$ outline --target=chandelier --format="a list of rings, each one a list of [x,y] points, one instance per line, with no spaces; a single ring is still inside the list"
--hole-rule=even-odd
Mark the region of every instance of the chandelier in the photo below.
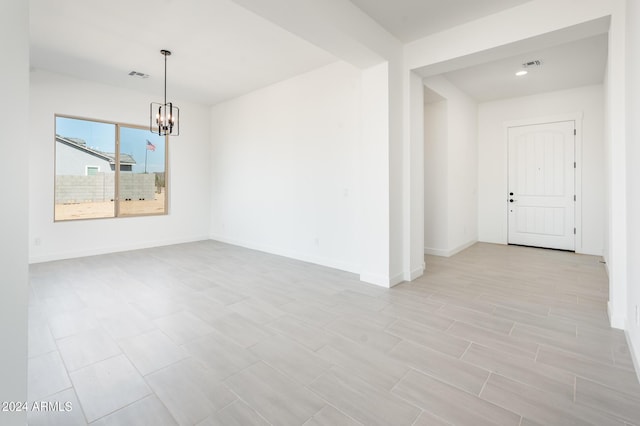
[[[171,51],[162,49],[160,52],[164,57],[165,64],[164,73],[164,104],[153,102],[150,105],[150,131],[161,136],[169,135],[174,136],[179,136],[179,108],[170,102],[167,102],[166,90],[167,82],[167,57],[171,55]]]

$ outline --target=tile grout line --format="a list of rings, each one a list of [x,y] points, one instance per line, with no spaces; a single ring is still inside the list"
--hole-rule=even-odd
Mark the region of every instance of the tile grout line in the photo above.
[[[237,399],[228,404],[224,407],[216,411],[216,414],[235,403],[235,402],[240,401],[243,403],[257,414],[260,418],[264,420],[268,425],[275,426],[275,425],[268,420],[257,410],[249,404],[249,402],[245,400],[232,389],[231,388],[227,386],[227,387],[231,393],[235,395]]]
[[[488,382],[493,374],[496,374],[492,371],[489,371],[489,374],[485,380],[477,396],[482,399],[486,401],[481,395],[488,383]]]
[[[332,371],[330,370],[324,372],[319,376],[314,379],[309,385],[304,385],[303,387],[317,397],[326,403],[327,406],[331,406],[339,412],[343,414],[350,419],[357,423],[362,425],[362,423],[351,416],[347,413],[344,412],[337,407],[321,395],[308,386],[314,383],[323,375],[327,374],[328,371]],[[336,366],[332,366],[332,370],[333,368]],[[312,418],[316,415],[314,414]]]
[[[415,426],[417,422],[420,418],[425,412],[424,408],[423,410],[422,408],[421,411],[411,425],[411,426]]]
[[[158,399],[158,400],[172,417],[175,421],[175,419],[171,413],[167,408],[159,397],[153,392],[144,396],[121,407],[93,420],[91,423],[87,422],[89,425],[107,417],[116,413],[141,401],[151,396],[153,396]]]
[[[468,345],[465,349],[463,353],[457,358],[455,358],[462,361],[464,357],[467,353],[473,344],[473,342],[471,341],[469,341]]]

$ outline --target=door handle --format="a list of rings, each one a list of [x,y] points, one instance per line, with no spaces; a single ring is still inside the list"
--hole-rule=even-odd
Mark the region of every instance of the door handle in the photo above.
[[[518,200],[510,199],[509,198],[509,202],[512,203]]]

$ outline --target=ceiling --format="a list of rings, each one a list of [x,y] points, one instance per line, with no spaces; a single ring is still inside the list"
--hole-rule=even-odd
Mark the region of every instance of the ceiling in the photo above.
[[[542,92],[560,90],[603,83],[606,67],[608,38],[606,33],[567,43],[516,55],[449,72],[442,74],[452,83],[477,101],[482,102],[514,97],[526,96]],[[527,67],[528,75],[518,77],[514,74],[523,68],[521,64],[536,60],[541,61],[542,66]]]
[[[168,97],[185,99],[207,104],[214,104],[292,77],[335,61],[335,57],[228,0],[111,0],[107,1],[69,0],[30,0],[31,66],[61,73],[84,79],[151,93],[162,94],[164,58],[160,53],[160,49],[172,50],[172,54],[168,59]],[[148,79],[131,77],[127,74],[132,70],[151,75]]]
[[[532,0],[392,0],[350,0],[402,42],[407,43],[437,32],[456,26],[526,3]]]
[[[75,77],[162,96],[164,58],[158,50],[167,49],[174,53],[168,58],[168,99],[188,100],[210,105],[221,102],[334,62],[338,59],[329,53],[240,6],[234,0],[111,0],[107,2],[82,0],[30,0],[31,66]],[[439,71],[480,101],[497,96],[510,97],[509,93],[524,93],[523,88],[530,90],[553,89],[562,81],[601,81],[606,59],[606,44],[601,37],[562,48],[553,43],[542,44],[552,50],[531,53],[544,61],[544,67],[519,81],[513,78],[514,67],[531,57],[513,56],[515,52],[537,50],[531,45],[497,57],[488,54],[476,59],[473,67],[449,64]],[[521,4],[528,0],[350,0],[397,38],[406,42]],[[146,79],[128,76],[131,70],[151,75]]]

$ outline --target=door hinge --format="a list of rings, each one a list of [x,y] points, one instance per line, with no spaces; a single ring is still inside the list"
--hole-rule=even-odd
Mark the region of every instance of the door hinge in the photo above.
[[[575,161],[574,164],[574,170],[577,166],[577,164]]]
[[[577,201],[575,193],[573,198],[574,202]]]
[[[577,132],[575,128],[574,131],[574,135],[577,135]]]
[[[573,231],[574,235],[576,234],[576,230],[575,226]]]

